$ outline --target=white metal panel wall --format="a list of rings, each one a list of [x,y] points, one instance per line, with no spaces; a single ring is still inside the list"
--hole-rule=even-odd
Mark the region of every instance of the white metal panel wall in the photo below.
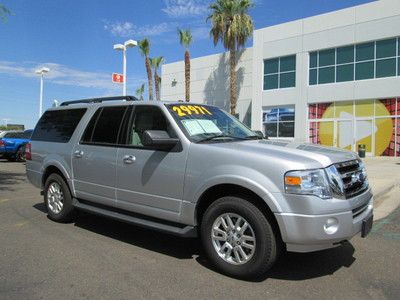
[[[400,96],[400,77],[395,77],[309,86],[308,79],[309,52],[329,48],[337,47],[396,36],[400,36],[400,0],[383,0],[283,24],[256,30],[254,34],[253,53],[253,81],[252,128],[257,129],[262,129],[262,107],[285,105],[295,105],[295,138],[303,141],[307,139],[306,123],[307,117],[307,103],[316,102],[322,102],[341,101],[357,99],[370,99]],[[263,61],[267,58],[296,54],[296,87],[292,88],[263,91]]]

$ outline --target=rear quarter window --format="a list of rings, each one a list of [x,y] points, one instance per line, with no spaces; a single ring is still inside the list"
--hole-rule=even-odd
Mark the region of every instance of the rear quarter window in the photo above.
[[[10,133],[6,133],[4,136],[4,138],[13,138],[18,139],[23,138],[23,132],[8,132]]]
[[[40,119],[32,135],[32,141],[40,141],[53,142],[64,143],[68,143],[77,126],[86,111],[86,108],[82,109],[74,109],[62,110],[46,111]]]

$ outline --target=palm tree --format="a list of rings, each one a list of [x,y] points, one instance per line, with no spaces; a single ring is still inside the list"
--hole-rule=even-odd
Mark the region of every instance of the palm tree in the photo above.
[[[180,40],[180,44],[184,46],[185,48],[184,60],[185,62],[185,98],[186,102],[190,102],[190,58],[189,47],[192,41],[192,35],[190,29],[184,30],[182,30],[178,28],[178,32]]]
[[[136,96],[140,99],[139,100],[143,101],[143,97],[145,86],[144,82],[138,89],[137,87],[135,94],[136,92]]]
[[[149,57],[150,49],[150,41],[146,38],[138,42],[138,46],[141,53],[145,58],[145,66],[147,73],[148,80],[149,100],[153,100],[153,90],[152,75],[152,71]]]
[[[159,57],[151,58],[150,61],[151,66],[154,68],[154,79],[155,85],[156,99],[159,100],[160,100],[160,87],[161,79],[158,75],[158,72],[157,72],[159,68],[164,61],[163,55]]]
[[[214,3],[210,4],[211,14],[207,19],[207,21],[211,19],[212,27],[210,31],[210,35],[213,39],[214,45],[217,45],[219,41],[222,43],[225,49],[229,50],[230,56],[230,112],[232,115],[236,115],[237,97],[238,97],[237,92],[236,53],[244,46],[248,38],[251,37],[254,28],[252,18],[249,16],[248,11],[253,5],[252,0],[216,0]]]
[[[6,22],[8,18],[12,13],[11,12],[7,7],[2,4],[0,4],[0,19],[2,22]]]

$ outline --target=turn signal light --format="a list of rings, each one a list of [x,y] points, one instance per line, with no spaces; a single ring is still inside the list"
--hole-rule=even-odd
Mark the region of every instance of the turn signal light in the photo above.
[[[302,179],[301,181],[301,177],[290,176],[286,176],[285,179],[285,184],[288,185],[301,185]]]

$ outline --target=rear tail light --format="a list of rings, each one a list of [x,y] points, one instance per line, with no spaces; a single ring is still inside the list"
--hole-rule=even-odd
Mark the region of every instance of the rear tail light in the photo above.
[[[31,143],[27,143],[29,144],[26,144],[25,151],[25,156],[26,160],[32,160],[31,145]]]
[[[4,141],[2,140],[0,140],[0,147],[4,147]]]

